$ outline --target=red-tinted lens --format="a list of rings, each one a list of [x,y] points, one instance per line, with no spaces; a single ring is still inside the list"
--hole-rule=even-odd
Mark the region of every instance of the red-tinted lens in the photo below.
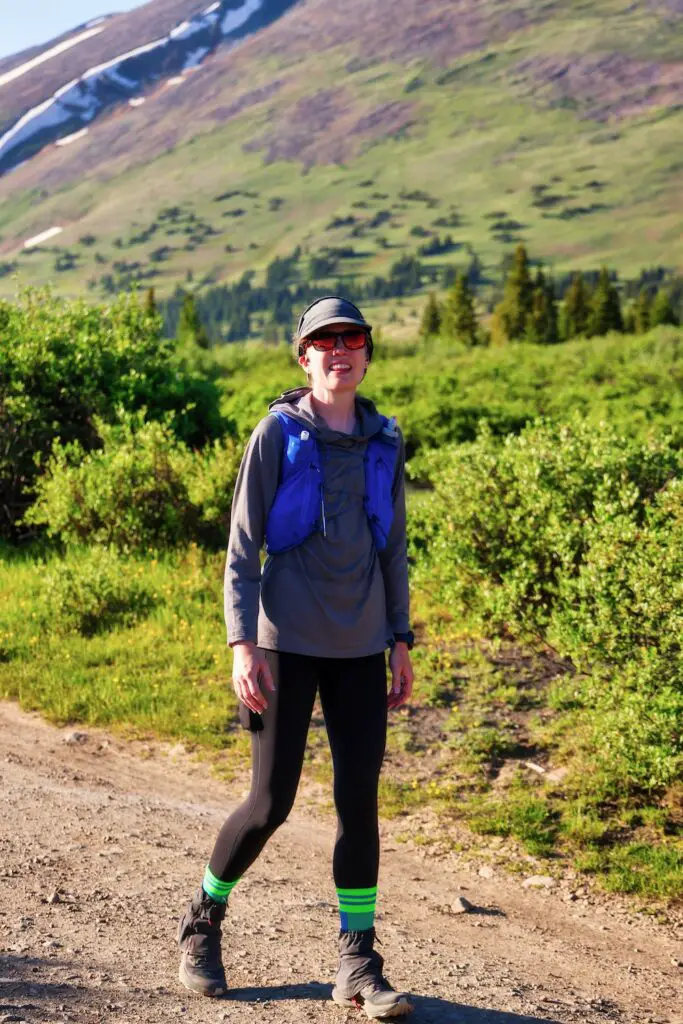
[[[350,350],[357,350],[362,348],[366,345],[367,337],[366,332],[362,330],[352,330],[337,333],[335,332],[324,332],[311,336],[310,341],[313,346],[317,351],[328,352],[332,351],[336,344],[338,338],[342,341],[345,347]]]
[[[330,334],[326,334],[324,335],[314,336],[309,339],[311,344],[317,351],[326,352],[332,351],[336,343],[336,335]]]
[[[344,340],[345,347],[351,350],[356,350],[365,346],[367,339],[366,332],[362,331],[354,331],[344,332],[342,336]]]

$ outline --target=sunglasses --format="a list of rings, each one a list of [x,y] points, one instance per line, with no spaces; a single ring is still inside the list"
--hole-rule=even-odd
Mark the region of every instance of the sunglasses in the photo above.
[[[339,341],[347,350],[360,350],[365,346],[368,340],[368,333],[362,329],[354,329],[340,332],[332,331],[321,331],[309,337],[306,341],[306,347],[309,343],[317,352],[331,352]]]

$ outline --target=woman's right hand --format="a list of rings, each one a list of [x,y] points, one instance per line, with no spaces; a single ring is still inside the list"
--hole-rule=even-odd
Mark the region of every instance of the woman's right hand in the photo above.
[[[275,686],[271,670],[264,653],[252,642],[245,641],[233,644],[233,670],[232,679],[234,689],[239,699],[251,711],[258,714],[262,713],[268,706],[268,702],[259,685],[261,681],[270,692],[275,692]]]

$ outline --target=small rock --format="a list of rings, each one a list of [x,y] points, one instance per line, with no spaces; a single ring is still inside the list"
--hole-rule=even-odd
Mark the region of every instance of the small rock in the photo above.
[[[556,880],[549,876],[531,876],[522,883],[522,888],[537,888],[550,889],[556,887],[557,883]]]
[[[470,912],[474,909],[473,905],[466,899],[464,897],[458,896],[454,902],[451,905],[450,909],[452,914],[458,915]]]
[[[80,745],[86,743],[88,739],[88,733],[75,731],[66,735],[63,742],[67,745]]]
[[[59,893],[56,889],[55,891],[51,893],[47,900],[48,904],[56,904],[62,901]]]
[[[672,957],[671,960],[672,965],[676,967],[683,967],[683,960],[680,960],[682,959],[676,957]]]
[[[484,865],[479,869],[478,874],[481,878],[490,879],[494,877],[494,869],[487,865]]]

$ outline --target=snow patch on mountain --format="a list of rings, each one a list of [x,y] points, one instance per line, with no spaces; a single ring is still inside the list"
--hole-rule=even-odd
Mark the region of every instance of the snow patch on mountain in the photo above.
[[[36,67],[81,43],[101,33],[105,26],[98,27],[89,25],[85,31],[73,37],[58,44],[21,65],[0,76],[0,88],[17,79]]]
[[[198,66],[225,39],[237,33],[244,35],[243,29],[269,0],[245,0],[240,7],[227,9],[225,0],[220,0],[176,26],[164,37],[131,50],[88,70],[82,75],[58,89],[51,97],[23,114],[0,139],[0,175],[17,166],[45,146],[67,136],[74,135],[91,123],[96,116],[109,107],[136,99],[145,88],[163,79],[176,78],[184,72]],[[58,46],[7,74],[15,77],[51,56],[104,29],[95,25],[84,33]]]

